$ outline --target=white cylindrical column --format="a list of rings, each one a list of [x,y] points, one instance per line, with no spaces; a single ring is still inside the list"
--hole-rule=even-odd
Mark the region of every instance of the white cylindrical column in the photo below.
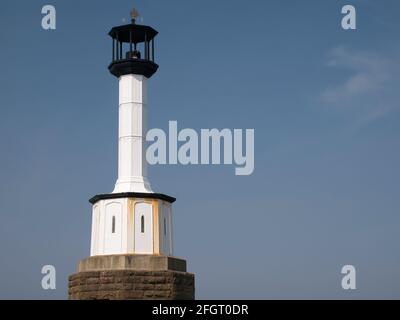
[[[145,153],[146,119],[147,107],[147,78],[141,75],[130,74],[119,77],[119,133],[118,156],[118,178],[113,193],[130,192],[140,192],[151,193],[152,191],[146,176],[147,176]]]

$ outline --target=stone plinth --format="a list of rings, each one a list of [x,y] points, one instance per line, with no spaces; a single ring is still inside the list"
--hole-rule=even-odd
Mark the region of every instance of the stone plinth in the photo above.
[[[117,299],[170,299],[189,300],[194,299],[195,284],[194,274],[186,272],[186,261],[173,257],[150,255],[113,255],[111,256],[96,256],[85,259],[80,262],[78,266],[78,273],[74,274],[69,277],[69,299],[76,300]]]

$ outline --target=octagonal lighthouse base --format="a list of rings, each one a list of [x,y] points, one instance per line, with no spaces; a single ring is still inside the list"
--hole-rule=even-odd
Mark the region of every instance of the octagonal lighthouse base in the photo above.
[[[87,258],[79,263],[78,269],[78,273],[74,274],[69,277],[69,299],[74,300],[98,300],[102,299],[113,300],[144,299],[183,300],[193,300],[195,288],[194,285],[194,275],[186,272],[186,261],[178,258],[156,255],[112,255],[110,256],[100,256]]]
[[[173,257],[172,234],[172,204],[176,199],[167,195],[156,193],[148,193],[126,192],[97,195],[89,200],[93,204],[92,217],[91,256],[81,261],[78,266],[78,272],[69,277],[69,299],[194,299],[194,275],[186,271],[186,260]]]
[[[92,215],[91,252],[90,256],[121,254],[160,254],[169,256],[173,256],[172,219],[172,204],[176,199],[165,194],[153,193],[146,193],[129,192],[125,193],[115,193],[98,195],[88,200],[93,204]]]

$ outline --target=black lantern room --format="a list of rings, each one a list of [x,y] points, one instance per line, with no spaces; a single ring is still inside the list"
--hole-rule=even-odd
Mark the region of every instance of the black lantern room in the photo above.
[[[108,68],[113,75],[117,77],[128,74],[139,74],[149,78],[157,71],[158,66],[154,61],[154,39],[158,32],[149,26],[135,24],[135,19],[131,19],[133,23],[112,28],[109,34],[112,38],[112,62]]]

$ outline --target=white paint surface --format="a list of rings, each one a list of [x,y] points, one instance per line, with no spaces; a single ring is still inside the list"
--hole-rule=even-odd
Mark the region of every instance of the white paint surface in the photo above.
[[[147,176],[147,165],[145,157],[145,148],[147,101],[147,78],[141,75],[130,74],[121,76],[119,80],[119,135],[118,158],[118,178],[113,193],[128,192],[142,192],[151,193],[152,191]]]
[[[104,238],[104,254],[112,254],[115,252],[120,252],[122,248],[122,204],[117,202],[113,202],[106,204],[105,208]],[[114,217],[114,231],[112,227],[113,221]]]
[[[153,219],[155,209],[152,202],[145,199],[135,199],[135,206],[129,205],[134,200],[126,198],[101,200],[93,206],[92,213],[91,256],[113,254],[154,254],[155,248],[159,248],[160,252],[156,249],[157,254],[173,255],[172,230],[172,209],[170,203],[158,199],[158,216]],[[119,80],[119,133],[118,156],[118,176],[113,193],[133,192],[153,193],[147,178],[147,171],[145,155],[146,120],[147,106],[147,77],[131,74],[122,76]],[[159,241],[155,247],[154,231],[156,227],[154,219],[159,222],[159,228],[157,233]],[[141,229],[141,215],[145,218],[144,233]],[[115,220],[115,226],[114,233],[112,226],[113,216]],[[166,226],[166,233],[164,233],[164,218]]]
[[[151,204],[142,202],[135,205],[134,212],[134,232],[135,236],[134,241],[134,249],[135,253],[144,254],[149,254],[153,253],[153,210]],[[144,220],[144,230],[141,229],[142,225],[141,220],[143,216]]]
[[[172,249],[172,223],[171,208],[171,204],[163,201],[160,201],[161,214],[160,215],[160,233],[161,249],[161,253],[165,255],[171,255],[173,254]]]
[[[128,253],[127,247],[128,241],[128,235],[127,199],[122,198],[122,199],[101,200],[93,207],[92,220],[91,256],[98,255],[115,254]],[[115,219],[115,225],[114,234],[112,231],[112,222],[113,216]]]

